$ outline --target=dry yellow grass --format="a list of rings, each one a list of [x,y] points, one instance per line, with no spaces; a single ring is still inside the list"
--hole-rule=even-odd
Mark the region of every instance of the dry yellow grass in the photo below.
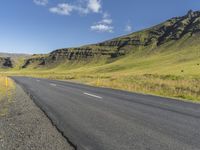
[[[5,97],[7,93],[8,94],[10,90],[14,88],[14,84],[12,80],[9,78],[5,76],[0,76],[0,99],[4,97],[4,95]]]
[[[146,74],[142,75],[124,76],[118,77],[120,76],[114,76],[111,78],[100,78],[95,81],[93,79],[85,81],[93,85],[105,87],[111,87],[117,89],[121,89],[129,91],[144,93],[159,95],[169,97],[184,99],[190,100],[198,102],[200,101],[200,79],[198,78],[187,78],[178,76],[168,75],[161,75]]]
[[[13,90],[15,86],[13,81],[9,78],[8,78],[5,76],[0,76],[0,116],[3,116],[7,113],[8,109],[8,105],[11,101],[12,95],[12,90]]]
[[[0,72],[5,75],[15,75],[28,76],[61,80],[74,80],[80,82],[94,85],[114,88],[136,92],[140,92],[148,94],[152,94],[164,96],[191,100],[200,102],[200,38],[199,34],[191,37],[186,37],[176,41],[167,43],[153,49],[148,47],[138,50],[133,48],[133,53],[130,53],[122,57],[107,60],[103,59],[95,59],[88,62],[80,61],[67,61],[49,68],[48,66],[44,67],[20,69],[4,71]]]
[[[25,74],[19,74],[19,75],[36,77],[52,79],[57,80],[72,80],[72,81],[84,83],[96,86],[103,87],[107,87],[117,89],[125,90],[135,92],[150,94],[176,98],[190,100],[194,102],[200,102],[200,80],[199,76],[178,75],[170,74],[148,74],[146,73],[142,74],[126,73],[122,73],[118,72],[114,74],[112,73],[91,74],[85,73],[86,74],[80,73],[75,73],[77,74],[69,73],[61,73],[37,72],[39,73]]]

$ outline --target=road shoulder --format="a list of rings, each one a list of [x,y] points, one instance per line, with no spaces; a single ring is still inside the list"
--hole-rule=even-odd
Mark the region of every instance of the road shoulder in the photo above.
[[[16,85],[16,88],[13,94],[12,102],[9,105],[7,114],[3,116],[0,116],[0,150],[9,150],[13,149],[18,150],[73,150],[73,149],[64,137],[57,131],[56,127],[53,126],[51,122],[46,116],[34,103],[29,97],[22,89],[19,85]]]

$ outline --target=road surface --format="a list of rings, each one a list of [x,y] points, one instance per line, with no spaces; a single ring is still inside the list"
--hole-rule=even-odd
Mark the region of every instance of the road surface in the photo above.
[[[24,77],[12,77],[15,81],[25,89],[33,97],[35,102],[48,116],[62,133],[75,145],[76,145],[78,150],[200,150],[200,105],[165,98],[122,91],[105,88],[99,88],[75,83],[60,81],[56,81],[45,79],[40,79]]]

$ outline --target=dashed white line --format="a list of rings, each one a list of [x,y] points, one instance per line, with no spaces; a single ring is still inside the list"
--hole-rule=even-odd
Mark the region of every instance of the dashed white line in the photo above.
[[[102,99],[102,97],[92,94],[84,92],[84,94],[89,96],[97,98]]]
[[[52,83],[49,84],[52,86],[58,86],[56,84]]]
[[[40,80],[35,80],[38,82],[40,82]]]

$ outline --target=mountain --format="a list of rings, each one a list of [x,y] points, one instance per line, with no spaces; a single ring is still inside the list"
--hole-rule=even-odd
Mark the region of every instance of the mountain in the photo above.
[[[9,57],[13,59],[19,58],[22,57],[27,58],[31,56],[30,54],[26,54],[14,53],[1,53],[0,51],[0,57]]]
[[[6,69],[15,67],[19,66],[18,67],[22,65],[24,63],[23,60],[27,59],[32,56],[28,54],[24,54],[10,53],[0,53],[0,68],[2,68]]]
[[[70,61],[79,60],[86,61],[90,62],[90,60],[98,58],[98,59],[105,58],[107,59],[120,58],[120,56],[129,55],[143,49],[154,49],[160,47],[166,43],[175,42],[181,40],[185,38],[191,38],[196,35],[199,35],[200,31],[200,11],[193,12],[191,9],[186,15],[181,17],[177,17],[170,19],[165,22],[151,28],[137,32],[124,36],[107,41],[95,44],[89,45],[84,46],[76,48],[65,48],[56,50],[46,55],[35,55],[25,61],[23,68],[33,67],[35,68],[42,67],[55,66],[64,61]]]
[[[12,58],[8,59],[2,58],[0,60],[0,68],[6,68],[0,70],[0,71],[9,75],[18,75],[40,77],[52,79],[56,79],[67,80],[72,79],[77,81],[99,86],[108,87],[137,92],[147,93],[171,97],[195,100],[200,100],[200,11],[189,11],[185,16],[172,18],[160,24],[144,30],[136,32],[110,40],[99,43],[84,46],[75,48],[65,48],[56,50],[48,54],[37,54],[26,57],[20,57],[13,62]],[[13,65],[9,65],[11,61]]]

